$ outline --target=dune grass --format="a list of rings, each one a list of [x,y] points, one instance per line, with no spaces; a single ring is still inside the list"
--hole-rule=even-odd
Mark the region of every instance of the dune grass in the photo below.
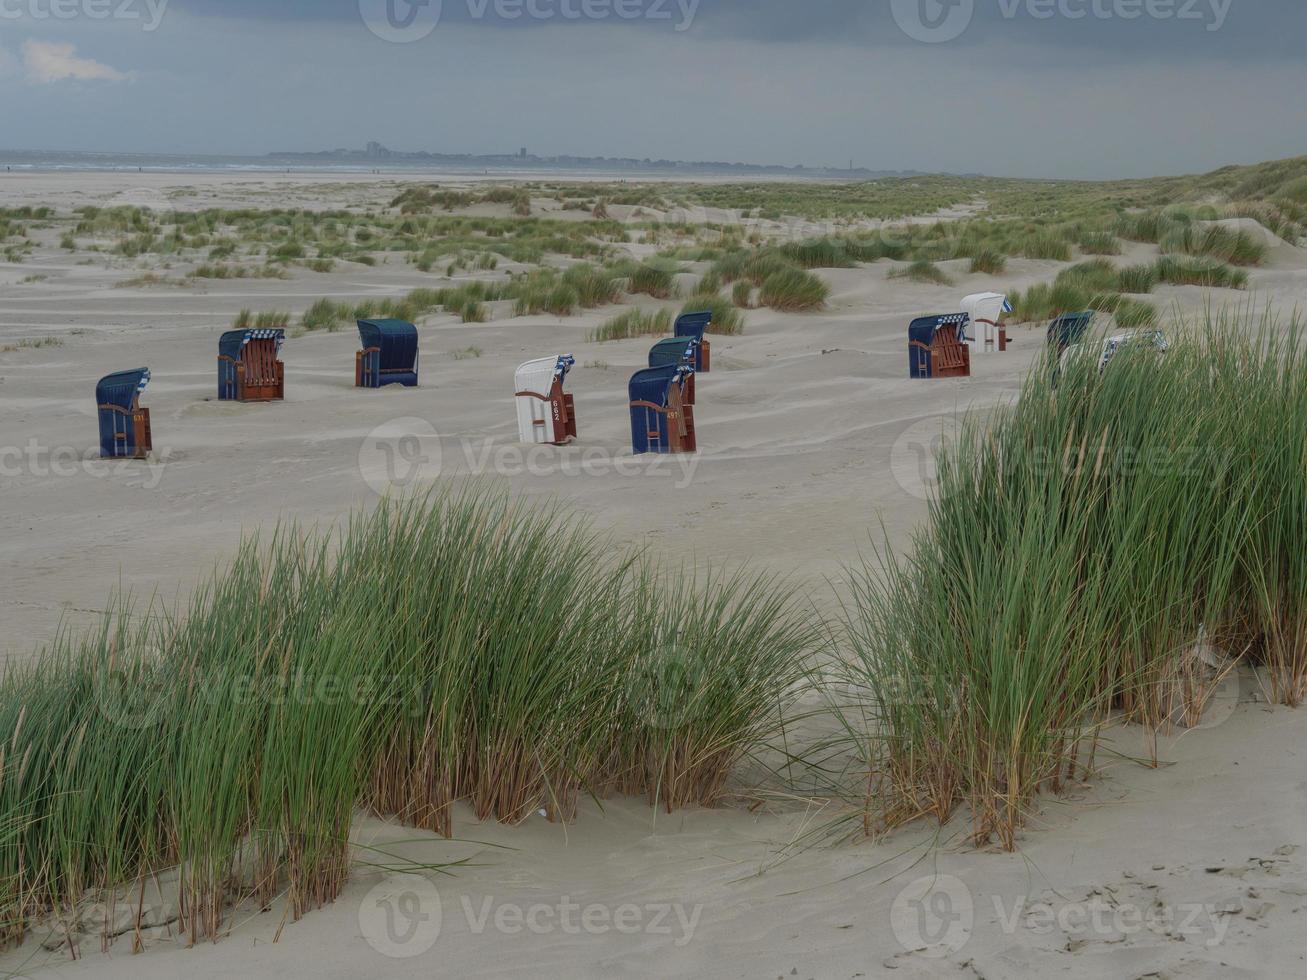
[[[970,273],[975,274],[988,274],[992,275],[1004,273],[1006,267],[1006,256],[994,249],[988,248],[982,248],[970,257]]]
[[[634,294],[644,294],[657,299],[668,299],[675,295],[674,269],[668,266],[647,262],[634,265],[629,269],[627,291]]]
[[[672,334],[673,323],[670,311],[665,309],[651,310],[632,308],[614,317],[601,326],[590,332],[587,338],[590,342],[606,342],[645,336],[668,336]]]
[[[1141,347],[1122,350],[1101,375],[1093,354],[1071,360],[1053,388],[1051,362],[1035,366],[1016,404],[1001,410],[989,425],[973,417],[938,460],[939,485],[908,557],[888,552],[857,572],[847,624],[852,654],[832,663],[835,691],[862,695],[845,718],[867,776],[866,829],[890,827],[925,816],[944,822],[965,804],[977,843],[995,839],[1011,850],[1041,791],[1056,791],[1091,770],[1101,727],[1118,717],[1154,730],[1196,723],[1219,675],[1198,654],[1204,637],[1233,661],[1243,658],[1266,668],[1277,700],[1297,705],[1307,697],[1307,558],[1299,537],[1307,531],[1307,338],[1301,324],[1214,320],[1178,339],[1164,359]]]
[[[783,312],[806,312],[823,309],[830,291],[826,283],[811,272],[796,268],[785,268],[770,273],[761,283],[759,298],[761,304]]]
[[[744,332],[744,316],[738,308],[718,293],[692,295],[685,303],[680,312],[685,313],[708,311],[712,313],[712,319],[708,331],[709,335],[738,335]]]
[[[282,527],[263,543],[247,540],[235,560],[199,587],[182,612],[118,601],[98,629],[63,632],[31,663],[8,666],[0,685],[0,808],[0,932],[13,943],[35,919],[72,910],[89,890],[131,904],[144,881],[172,869],[183,932],[192,942],[224,935],[233,901],[284,898],[292,920],[336,898],[350,873],[349,825],[360,808],[443,834],[452,834],[455,804],[464,801],[478,817],[516,824],[542,808],[554,819],[569,819],[581,794],[635,793],[665,807],[718,804],[740,759],[780,724],[810,646],[811,631],[780,582],[659,568],[647,558],[610,559],[610,547],[557,509],[526,509],[497,494],[466,490],[399,502],[387,500],[370,513],[356,513],[336,536]]]
[[[923,259],[919,259],[906,266],[891,271],[887,277],[896,279],[903,278],[918,282],[942,285],[948,285],[953,284],[951,278],[933,262]]]
[[[1077,244],[1083,253],[1091,255],[1112,256],[1121,254],[1122,248],[1119,239],[1113,234],[1109,232],[1092,232],[1081,237]]]
[[[235,330],[260,329],[283,329],[289,326],[291,319],[291,313],[279,311],[263,311],[256,314],[248,309],[242,309],[233,320],[231,329]]]

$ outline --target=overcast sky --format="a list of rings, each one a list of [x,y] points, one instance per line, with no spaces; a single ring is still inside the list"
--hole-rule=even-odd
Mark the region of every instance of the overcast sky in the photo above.
[[[1180,173],[1307,153],[1307,2],[1292,0],[431,0],[0,0],[0,148],[251,154],[361,146],[370,139],[404,150],[541,153],[846,166],[1059,177],[1109,177]]]

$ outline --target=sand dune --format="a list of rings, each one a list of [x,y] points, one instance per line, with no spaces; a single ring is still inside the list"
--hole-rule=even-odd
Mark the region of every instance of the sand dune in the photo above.
[[[64,345],[0,352],[0,444],[10,453],[1,472],[0,559],[11,572],[0,595],[0,653],[24,659],[64,621],[89,622],[117,582],[142,596],[179,597],[232,552],[240,535],[285,520],[332,522],[386,490],[474,476],[532,498],[563,498],[623,545],[639,544],[702,563],[746,563],[788,574],[824,607],[836,604],[842,569],[868,551],[882,524],[897,546],[925,516],[918,443],[954,415],[1011,400],[1043,343],[1038,331],[1016,328],[1009,354],[978,358],[969,381],[908,382],[905,329],[911,315],[955,310],[964,293],[1050,281],[1062,264],[1014,259],[998,278],[954,269],[951,287],[885,278],[890,264],[823,272],[833,299],[820,315],[749,311],[745,335],[713,339],[714,372],[699,380],[698,457],[639,461],[630,456],[625,382],[646,359],[650,339],[594,344],[584,338],[614,310],[465,324],[437,315],[422,327],[422,387],[365,392],[352,388],[354,331],[309,333],[286,342],[287,401],[271,405],[222,405],[215,400],[216,336],[241,306],[301,311],[319,296],[397,295],[419,283],[404,265],[266,281],[213,281],[202,288],[113,288],[131,272],[84,267],[48,248],[20,267],[0,267],[0,344],[57,335]],[[1015,855],[968,849],[964,826],[914,827],[882,843],[790,849],[835,814],[790,802],[770,808],[659,815],[631,800],[587,805],[573,827],[534,820],[514,831],[460,817],[461,843],[365,821],[355,831],[363,841],[392,841],[411,860],[473,862],[439,881],[444,923],[425,956],[390,960],[376,949],[367,902],[380,877],[362,872],[337,904],[288,928],[274,946],[281,913],[247,910],[225,943],[184,952],[159,935],[146,956],[129,956],[130,943],[74,963],[33,943],[0,959],[0,968],[71,977],[466,975],[797,977],[928,976],[1300,976],[1305,968],[1297,934],[1307,913],[1307,782],[1293,748],[1307,733],[1307,714],[1267,707],[1251,674],[1213,726],[1160,745],[1160,771],[1131,763],[1147,751],[1138,732],[1116,732],[1106,778],[1048,806]],[[97,202],[320,207],[374,202],[394,188],[353,178],[102,175],[19,177],[3,186],[9,201]],[[516,442],[511,383],[516,364],[558,352],[573,353],[580,447],[523,455]],[[102,463],[95,457],[94,381],[111,369],[149,365],[156,458],[146,463]],[[1307,266],[1299,249],[1280,243],[1248,295],[1186,287],[1157,293],[1181,315],[1216,303],[1269,302],[1285,310],[1307,299]],[[536,933],[477,926],[481,911],[569,904],[641,908],[636,927]],[[943,955],[894,909],[905,888],[936,874],[959,901],[939,925],[949,939]],[[392,482],[368,438],[422,432],[426,462]],[[650,908],[666,906],[694,919],[649,925]],[[1157,908],[1193,916],[1182,926],[1148,917]],[[1121,263],[1156,255],[1154,246],[1130,246]],[[1099,907],[1109,911],[1105,929],[1083,923]]]

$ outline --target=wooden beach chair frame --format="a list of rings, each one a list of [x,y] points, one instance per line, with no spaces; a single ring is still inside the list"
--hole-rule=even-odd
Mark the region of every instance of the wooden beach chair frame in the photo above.
[[[515,396],[521,441],[528,444],[565,445],[578,438],[574,396],[564,391],[564,382],[575,363],[573,355],[557,355],[527,362],[519,366],[515,374]]]
[[[279,356],[285,333],[283,329],[250,329],[241,331],[229,331],[220,339],[218,361],[219,383],[219,399],[246,402],[262,402],[285,400],[285,367]]]

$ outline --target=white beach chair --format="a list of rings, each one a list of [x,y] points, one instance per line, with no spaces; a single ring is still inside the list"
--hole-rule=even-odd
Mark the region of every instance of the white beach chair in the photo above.
[[[570,355],[556,355],[527,362],[517,369],[515,377],[515,396],[520,438],[523,443],[564,445],[577,437],[577,431],[573,397],[563,391],[563,382],[576,360]]]
[[[989,353],[1007,351],[1007,338],[1006,329],[1002,324],[1003,314],[1012,312],[1012,308],[1005,295],[988,292],[966,296],[961,303],[961,310],[969,316],[966,341],[975,352]]]

